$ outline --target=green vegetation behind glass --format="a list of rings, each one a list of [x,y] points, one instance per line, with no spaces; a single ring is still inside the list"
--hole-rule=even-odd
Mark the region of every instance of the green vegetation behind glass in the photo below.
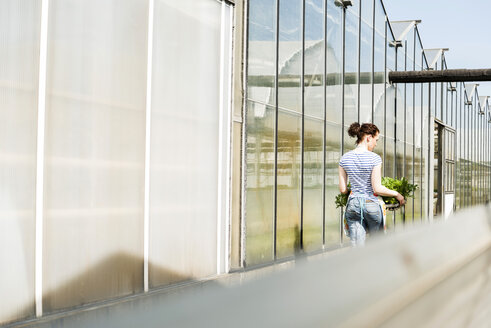
[[[403,177],[400,179],[388,177],[382,177],[382,185],[387,188],[399,192],[405,199],[409,197],[414,197],[414,191],[419,187],[416,185],[414,185],[408,182],[408,180]],[[349,195],[351,191],[351,187],[348,183],[348,193],[344,194],[339,193],[336,197],[335,202],[337,208],[346,206]],[[382,196],[383,201],[387,204],[397,204],[399,203],[395,197]]]

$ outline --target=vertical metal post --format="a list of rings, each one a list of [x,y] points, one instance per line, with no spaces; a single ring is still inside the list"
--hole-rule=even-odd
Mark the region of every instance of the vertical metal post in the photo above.
[[[358,15],[358,42],[357,59],[358,63],[357,64],[357,111],[358,114],[357,121],[361,124],[363,122],[360,122],[361,118],[360,94],[361,88],[360,83],[360,79],[361,59],[360,61],[361,53],[361,26],[362,6],[362,2],[364,2],[360,0],[359,2]]]
[[[301,124],[301,166],[300,197],[300,226],[299,237],[300,243],[299,247],[302,251],[304,248],[304,186],[304,156],[305,122],[305,80],[304,82],[305,74],[305,1],[302,1],[302,22],[301,20],[302,28],[302,52],[301,57],[302,61],[301,74],[301,109],[302,113]]]
[[[342,104],[341,102],[342,108],[342,119],[341,140],[341,157],[344,153],[344,140],[345,118],[345,86],[346,52],[346,9],[347,8],[343,7],[342,22],[343,26],[342,33]],[[339,214],[339,228],[340,240],[343,244],[343,212],[341,207]]]
[[[463,165],[463,146],[465,138],[464,129],[464,117],[463,94],[463,83],[459,83],[459,127],[460,127],[459,134],[459,177],[460,181],[459,182],[460,200],[459,198],[460,204],[460,208],[464,208],[464,196],[465,194],[463,188],[463,169],[462,171]]]
[[[440,106],[441,118],[442,122],[446,123],[446,121],[444,121],[443,110],[443,82],[440,82]],[[441,69],[439,70],[443,70],[444,68],[444,55],[442,50],[441,57]]]
[[[477,193],[478,185],[477,181],[478,179],[477,156],[477,142],[476,144],[477,138],[477,115],[478,107],[477,105],[478,99],[477,95],[475,98],[475,104],[473,112],[473,118],[472,122],[473,126],[472,137],[473,144],[472,148],[473,152],[473,168],[474,166],[473,173],[473,190],[474,188],[473,197],[473,205],[477,205],[478,199],[478,191]]]
[[[324,115],[323,129],[324,127],[323,136],[323,164],[322,166],[323,170],[322,197],[323,201],[322,206],[322,244],[324,249],[326,242],[326,235],[325,231],[326,227],[326,212],[325,208],[326,202],[326,167],[327,153],[326,148],[327,126],[327,85],[326,81],[327,73],[327,12],[328,0],[325,0],[324,3],[324,40],[324,75],[323,81],[324,85],[323,103]]]
[[[454,106],[453,99],[453,92],[454,94],[453,88],[451,92],[450,90],[450,125],[454,127],[453,116],[454,109],[453,104]],[[451,87],[451,84],[450,85]]]
[[[474,136],[475,164],[475,205],[478,205],[480,201],[479,196],[480,198],[480,189],[479,191],[480,186],[479,182],[480,176],[479,152],[479,146],[478,142],[479,132],[479,99],[476,95],[476,108],[474,116]]]
[[[467,151],[467,165],[466,169],[467,181],[468,185],[467,186],[467,198],[466,202],[468,207],[471,206],[472,194],[471,196],[472,188],[472,184],[471,151],[471,117],[472,105],[469,104],[467,107],[467,146],[468,146]]]
[[[460,133],[459,129],[459,125],[457,113],[458,94],[457,93],[457,84],[455,84],[455,107],[453,107],[454,106],[453,99],[453,93],[452,91],[452,108],[454,108],[454,110],[452,110],[452,123],[455,116],[455,127],[454,150],[454,159],[455,163],[454,168],[454,177],[453,175],[454,181],[453,180],[454,190],[454,211],[458,210],[457,209],[457,173],[459,163],[458,161],[457,152]],[[459,196],[460,198],[460,193]]]
[[[407,84],[404,84],[404,94],[403,99],[404,103],[403,108],[404,112],[403,119],[403,158],[402,165],[403,163],[402,172],[402,177],[406,177],[406,171],[407,149]],[[407,47],[408,43],[406,39],[404,42],[404,70],[407,70],[407,62],[408,58]],[[404,225],[406,222],[406,208],[405,205],[402,209],[402,219]]]
[[[477,108],[476,103],[477,99],[474,95],[473,109],[471,113],[472,117],[471,118],[471,147],[472,155],[471,153],[472,167],[472,179],[471,200],[471,204],[475,206],[476,200],[475,193],[476,181],[475,164],[476,150],[475,139],[476,131],[475,112]]]
[[[407,137],[407,84],[404,84],[403,103],[404,101],[403,108],[404,113],[403,116],[403,143],[404,147],[403,152],[403,161],[402,176],[406,177],[406,161],[407,153],[406,155]],[[404,43],[404,70],[407,70],[407,61],[408,57],[407,48],[407,40],[405,40]]]
[[[241,148],[245,153],[246,148],[247,126],[247,105],[248,91],[247,84],[248,62],[248,47],[249,43],[248,40],[249,18],[249,7],[250,3],[248,0],[247,3],[244,7],[244,15],[242,23],[245,28],[243,30],[243,56],[245,65],[244,70],[245,73],[242,78],[243,80],[243,87],[244,93],[242,107],[243,109],[241,115],[242,120],[241,143]],[[245,268],[246,262],[246,213],[245,209],[246,201],[246,187],[247,181],[246,168],[247,164],[246,159],[246,154],[242,154],[241,159],[241,191],[240,228],[241,232],[239,252],[239,265]]]
[[[464,207],[468,207],[469,189],[468,191],[469,179],[468,173],[469,167],[468,155],[469,153],[469,140],[468,136],[469,130],[469,117],[468,119],[469,105],[464,102],[463,109],[463,115],[464,121],[463,130],[464,128],[463,137],[463,176],[463,184],[464,198],[463,196],[464,203]]]
[[[146,118],[145,141],[145,168],[144,201],[144,272],[144,290],[146,293],[149,289],[149,236],[150,232],[149,228],[150,224],[150,176],[150,159],[151,137],[151,110],[152,88],[152,75],[153,53],[153,32],[154,10],[154,0],[149,0],[147,35],[147,69],[146,102]]]
[[[384,39],[384,96],[383,94],[384,100],[384,106],[383,129],[384,133],[383,154],[383,159],[384,163],[383,168],[383,175],[386,176],[387,172],[386,167],[387,151],[386,147],[387,143],[387,94],[387,52],[388,47],[387,42],[387,36],[388,28],[386,15],[384,18],[385,22]]]
[[[422,189],[423,186],[424,174],[423,160],[424,156],[423,136],[424,136],[424,98],[424,84],[419,85],[421,89],[420,98],[420,109],[421,107],[420,116],[420,124],[421,142],[420,149],[421,147],[420,154],[421,157],[420,162],[420,187],[420,214],[421,216],[420,221],[422,221],[424,216],[423,201],[423,197],[424,197]],[[421,70],[425,69],[424,68],[424,56],[422,51],[420,55],[421,57]]]
[[[481,155],[481,146],[480,142],[481,138],[480,139],[481,131],[481,126],[479,110],[477,111],[476,112],[476,154],[477,176],[477,197],[476,204],[480,204],[481,202],[481,163],[480,159]]]
[[[432,169],[433,156],[434,156],[431,152],[431,141],[432,139],[431,134],[433,131],[433,125],[431,111],[431,83],[429,83],[428,92],[428,134],[427,163],[428,171],[426,184],[427,188],[427,207],[426,211],[427,219],[431,217],[432,210],[432,205],[429,204],[433,204],[433,192],[430,187],[430,182],[432,175]]]
[[[374,79],[375,67],[374,69],[375,61],[375,33],[376,35],[375,28],[376,21],[375,16],[376,16],[375,5],[375,1],[377,0],[372,0],[372,53],[372,58],[371,85],[371,123],[374,123],[375,108],[374,99]]]
[[[413,83],[412,92],[413,99],[412,104],[412,114],[413,112],[412,119],[412,184],[415,184],[415,127],[416,118],[415,103],[416,99],[415,98],[415,92],[416,84]],[[413,36],[413,65],[412,70],[416,70],[415,62],[416,64],[416,27],[414,27]],[[415,203],[413,200],[412,205],[412,221],[414,221],[414,209]]]
[[[393,163],[394,167],[393,172],[394,170],[394,175],[396,176],[398,172],[397,171],[397,129],[398,126],[397,121],[398,117],[397,116],[397,111],[398,87],[397,83],[395,84],[394,85],[394,139],[393,146],[394,154]],[[399,70],[398,69],[398,48],[399,47],[395,46],[395,71]]]
[[[36,317],[41,317],[43,314],[43,247],[44,243],[43,239],[44,233],[44,164],[45,146],[46,100],[47,68],[48,36],[49,10],[49,0],[43,0],[41,4],[40,52],[39,59],[39,77],[38,100],[37,135],[36,176],[36,194],[35,217],[35,298],[35,309]]]
[[[467,160],[466,175],[468,185],[467,186],[467,201],[466,199],[467,206],[471,206],[472,194],[471,196],[472,188],[472,179],[471,156],[471,125],[470,120],[471,122],[471,116],[470,114],[472,109],[472,105],[468,104],[467,107],[467,113],[466,111],[467,119]]]
[[[279,91],[278,79],[279,73],[279,47],[280,39],[279,41],[280,5],[280,0],[276,0],[276,44],[275,67],[275,118],[274,141],[274,179],[273,218],[273,241],[272,256],[275,261],[277,257],[277,185],[278,179],[277,175],[278,161],[278,113],[279,99],[278,95]]]

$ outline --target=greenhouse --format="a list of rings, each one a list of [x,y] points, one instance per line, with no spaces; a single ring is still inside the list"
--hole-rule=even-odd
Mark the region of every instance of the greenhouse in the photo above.
[[[380,139],[375,152],[382,157],[384,176],[406,179],[419,187],[403,208],[388,213],[388,235],[416,222],[444,221],[453,211],[489,202],[491,185],[490,98],[479,93],[479,84],[469,82],[391,83],[389,72],[444,70],[453,66],[445,59],[446,48],[432,49],[418,30],[419,20],[392,21],[381,0],[8,0],[0,2],[0,202],[0,262],[9,269],[2,271],[0,282],[0,324],[32,320],[118,299],[288,262],[300,255],[315,255],[348,246],[342,229],[343,211],[334,204],[338,189],[338,165],[341,155],[355,147],[346,130],[352,122],[372,122],[380,128]]]
[[[478,84],[450,83],[390,83],[387,78],[389,71],[439,70],[448,68],[444,53],[449,49],[424,49],[418,28],[419,20],[390,22],[381,1],[312,1],[250,1],[247,62],[247,101],[245,131],[246,146],[245,209],[245,246],[242,258],[247,266],[292,257],[297,248],[309,252],[336,246],[343,242],[341,223],[342,212],[335,208],[334,199],[339,192],[337,167],[341,155],[355,146],[347,134],[347,127],[353,122],[372,122],[380,128],[381,138],[375,151],[383,158],[383,175],[393,177],[404,177],[419,187],[404,209],[389,214],[392,228],[407,222],[433,220],[437,215],[445,217],[457,209],[486,202],[489,197],[489,125],[488,98],[478,96]]]

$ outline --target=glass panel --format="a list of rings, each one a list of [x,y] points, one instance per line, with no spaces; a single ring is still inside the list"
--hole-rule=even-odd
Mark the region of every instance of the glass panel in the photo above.
[[[387,138],[395,139],[395,89],[396,91],[395,85],[388,84],[386,88],[386,130],[385,134]],[[388,23],[386,23],[388,36],[387,37],[387,44],[386,48],[387,58],[387,70],[392,71],[396,70],[395,56],[396,54],[395,48],[392,45],[393,39],[391,39],[391,35]],[[389,139],[386,142],[387,146],[389,143]],[[386,173],[391,171],[386,170]]]
[[[466,172],[467,182],[467,195],[468,193],[467,201],[467,205],[470,206],[472,205],[472,195],[473,183],[472,179],[473,177],[472,170],[473,172],[472,159],[472,133],[473,129],[472,124],[472,117],[473,105],[468,105],[467,108],[467,129],[468,127],[467,136],[467,152],[466,156],[467,162]]]
[[[405,88],[405,84],[397,84],[397,106],[395,116],[396,114],[396,125],[397,123],[396,132],[396,137],[398,141],[405,141],[405,103],[406,97]],[[406,67],[405,62],[406,58],[405,57],[405,48],[400,46],[397,50],[397,71],[405,71]]]
[[[447,107],[448,103],[447,98],[448,94],[447,89],[448,91],[448,87],[447,83],[440,83],[441,87],[441,101],[442,111],[441,118],[444,123],[448,125],[449,124]],[[447,69],[445,59],[443,54],[442,58],[441,69]]]
[[[277,178],[277,222],[276,241],[277,257],[280,258],[294,255],[299,248],[300,236],[300,203],[301,181],[300,177],[301,153],[301,116],[290,113],[281,111],[278,114],[278,145]]]
[[[386,90],[386,127],[387,131],[385,143],[386,154],[385,167],[385,176],[390,176],[394,177],[396,175],[395,166],[395,92],[396,88],[393,86],[389,86]]]
[[[240,261],[240,257],[242,241],[242,229],[241,224],[242,214],[242,210],[241,206],[242,202],[242,159],[239,153],[242,154],[242,122],[238,122],[234,121],[232,129],[232,154],[231,169],[232,173],[231,180],[231,191],[232,195],[231,204],[230,244],[230,264],[231,268],[239,268],[243,265]]]
[[[301,86],[302,60],[302,0],[290,0],[288,1],[280,1],[280,16],[278,20],[279,24],[279,52],[278,56],[279,64],[279,70],[278,107],[293,110],[298,112],[302,112],[302,90]]]
[[[396,177],[395,170],[395,165],[396,161],[395,154],[396,154],[395,147],[395,139],[386,137],[386,158],[384,163],[385,171],[384,176],[395,177]]]
[[[361,19],[360,54],[360,123],[369,122],[373,122],[372,113],[372,107],[373,103],[372,94],[372,81],[373,79],[372,74],[373,26],[373,0],[365,0],[361,2]]]
[[[305,66],[305,75],[304,80],[305,90],[304,111],[305,115],[315,116],[323,120],[324,116],[324,60],[325,56],[324,35],[324,0],[314,0],[305,2],[305,50],[304,54]]]
[[[154,37],[151,148],[150,171],[150,211],[149,282],[151,287],[169,284],[173,282],[209,276],[216,273],[218,196],[218,156],[219,146],[217,141],[219,137],[220,35],[221,7],[219,3],[204,0],[176,2],[172,0],[156,1]],[[194,75],[194,79],[183,78]],[[197,5],[201,10],[194,10]]]
[[[358,56],[359,8],[359,3],[355,1],[353,7],[349,7],[346,11],[345,34],[345,42],[346,46],[345,53],[345,105],[344,111],[346,127],[349,127],[350,124],[354,122],[358,122]],[[345,152],[350,149],[354,148],[353,143],[349,141],[349,137],[347,133],[347,128],[344,129],[345,139]]]
[[[342,8],[335,6],[334,1],[327,1],[327,18],[326,33],[327,37],[326,66],[327,64],[326,71],[327,76],[326,83],[326,120],[335,123],[341,124],[342,120],[342,55],[343,51],[342,46]]]
[[[145,124],[148,2],[114,0],[96,1],[76,0],[72,1],[54,0],[50,2],[47,70],[45,150],[43,292],[43,308],[46,312],[99,300],[117,297],[143,291],[143,231]]]
[[[456,131],[456,152],[455,156],[456,164],[456,169],[455,174],[456,172],[455,200],[456,208],[458,211],[461,207],[461,185],[460,181],[461,177],[461,160],[460,156],[462,137],[461,125],[461,121],[460,98],[461,93],[460,90],[460,83],[455,83],[456,89],[456,98],[454,119]]]
[[[274,211],[273,207],[274,201],[274,158],[275,158],[274,147],[275,109],[270,106],[266,106],[249,101],[247,108],[246,141],[246,242],[246,265],[252,265],[272,261],[273,259],[273,219]]]
[[[248,47],[248,60],[247,67],[248,71],[247,82],[247,97],[258,102],[265,104],[275,105],[275,92],[274,88],[275,84],[276,60],[276,0],[249,0]]]
[[[415,84],[414,89],[414,132],[413,139],[414,137],[414,143],[416,147],[421,147],[423,142],[422,135],[422,124],[423,116],[422,118],[423,113],[422,108],[422,92],[423,84]]]
[[[317,250],[322,248],[323,240],[323,235],[322,231],[323,227],[323,171],[324,153],[323,149],[324,127],[323,121],[305,118],[304,125],[304,162],[303,171],[304,179],[303,184],[304,188],[303,193],[303,233],[304,249],[307,251]]]
[[[246,226],[245,259],[246,265],[253,265],[272,261],[274,259],[273,248],[274,184],[274,162],[275,154],[274,150],[275,108],[276,98],[275,89],[276,59],[276,14],[277,6],[275,0],[251,0],[249,4],[248,63],[248,97],[256,102],[249,101],[247,105],[246,124],[246,186],[245,191],[246,205]]]
[[[406,117],[405,128],[406,128],[405,139],[407,143],[414,144],[414,130],[413,132],[415,121],[414,117],[415,115],[414,101],[415,93],[415,84],[406,84],[406,114],[405,112]]]
[[[443,121],[443,115],[442,96],[442,90],[443,84],[441,83],[434,83],[435,93],[434,95],[435,103],[436,118],[437,118]]]
[[[339,193],[339,187],[338,168],[341,155],[340,151],[341,139],[341,134],[342,130],[341,125],[332,124],[328,122],[326,126],[326,167],[325,196],[325,225],[326,245],[330,246],[335,245],[339,245],[340,241],[340,209],[336,209],[335,204],[335,198]]]
[[[420,187],[422,195],[422,199],[423,219],[427,219],[428,208],[428,203],[427,201],[428,197],[427,184],[429,177],[429,173],[427,165],[428,153],[429,149],[428,148],[429,133],[428,135],[430,110],[429,105],[429,83],[424,83],[426,84],[422,84],[422,145],[422,161],[421,159],[423,173]]]
[[[474,158],[473,156],[474,168],[473,172],[474,174],[474,201],[475,199],[474,205],[479,204],[479,155],[478,132],[478,113],[477,98],[476,100],[476,105],[473,112],[474,118],[473,142]]]
[[[384,94],[386,86],[384,83],[385,77],[385,55],[386,51],[385,32],[385,13],[381,2],[375,0],[375,27],[374,70],[375,73],[374,78],[374,97],[373,101],[374,111],[374,124],[378,126],[383,136],[387,133],[384,129],[385,119],[384,115],[385,107],[385,94]],[[380,146],[378,147],[383,149],[383,142],[379,142]]]
[[[0,174],[1,178],[0,189],[0,248],[0,261],[3,265],[0,283],[0,323],[20,319],[34,314],[35,237],[36,159],[38,80],[40,21],[41,1],[0,0],[0,157]]]
[[[404,172],[403,168],[404,164],[404,155],[405,145],[403,142],[397,141],[396,144],[396,178],[400,178],[404,176]]]
[[[343,72],[343,10],[339,7],[335,6],[334,1],[327,1],[327,19],[326,32],[327,38],[326,61],[327,65],[326,70],[327,77],[326,84],[326,120],[340,124],[342,112],[341,104],[342,92],[342,83],[341,79]]]
[[[414,182],[418,187],[414,194],[414,220],[417,221],[422,218],[422,210],[421,206],[422,206],[421,198],[422,194],[421,192],[422,180],[422,171],[423,169],[421,161],[422,149],[417,147],[415,150],[415,171]]]
[[[413,175],[414,174],[413,169],[413,145],[409,143],[405,144],[406,149],[405,170],[405,177],[409,182],[414,184]],[[412,209],[413,203],[414,198],[408,198],[407,200],[406,211],[406,220],[408,221],[412,221],[413,213],[412,214],[413,208]]]
[[[401,178],[404,174],[404,160],[405,162],[404,153],[405,148],[402,144],[404,141],[405,124],[404,117],[404,86],[398,84],[397,89],[397,96],[396,131],[397,136],[396,155],[396,177]]]

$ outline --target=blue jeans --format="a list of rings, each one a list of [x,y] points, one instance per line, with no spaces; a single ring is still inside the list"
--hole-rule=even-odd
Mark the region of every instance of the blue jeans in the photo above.
[[[348,226],[352,246],[363,246],[366,238],[366,231],[373,233],[379,231],[383,223],[383,218],[381,206],[378,202],[367,201],[367,199],[360,197],[354,197],[349,199],[346,208],[345,216]],[[363,221],[362,218],[362,212],[363,214]]]

